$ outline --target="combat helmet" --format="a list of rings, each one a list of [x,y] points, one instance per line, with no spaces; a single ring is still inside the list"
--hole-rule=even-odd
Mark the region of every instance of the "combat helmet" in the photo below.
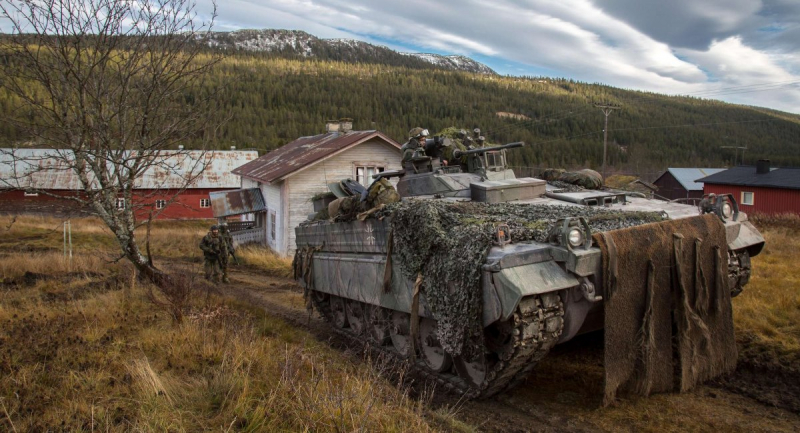
[[[420,127],[415,127],[409,131],[409,137],[414,138],[427,137],[429,134],[428,130]]]

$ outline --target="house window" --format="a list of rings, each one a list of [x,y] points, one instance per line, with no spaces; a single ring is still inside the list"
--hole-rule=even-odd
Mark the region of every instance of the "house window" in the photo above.
[[[744,205],[753,205],[754,203],[754,193],[752,192],[744,192],[743,190],[741,197],[741,203]]]
[[[357,182],[365,186],[369,186],[374,180],[372,176],[385,170],[385,168],[381,166],[355,166],[355,175]]]
[[[123,198],[117,198],[116,201],[115,206],[117,210],[124,210],[126,207],[125,199]]]
[[[270,237],[272,241],[276,241],[276,213],[272,210],[269,215],[270,217]]]
[[[156,209],[162,209],[166,207],[166,200],[157,200],[156,199],[155,204]]]
[[[37,192],[31,192],[25,191],[24,194],[25,197],[35,197],[39,195]]]
[[[211,207],[210,200],[205,198],[204,199],[200,199],[200,208],[207,208]]]

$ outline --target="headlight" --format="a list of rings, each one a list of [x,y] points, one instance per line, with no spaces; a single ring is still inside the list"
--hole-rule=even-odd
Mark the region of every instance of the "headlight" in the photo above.
[[[572,247],[578,247],[584,243],[584,234],[580,229],[574,228],[569,231],[568,235],[568,239],[569,243]]]
[[[726,219],[730,219],[732,217],[733,211],[732,207],[730,203],[726,201],[727,202],[724,202],[721,209],[723,217]]]

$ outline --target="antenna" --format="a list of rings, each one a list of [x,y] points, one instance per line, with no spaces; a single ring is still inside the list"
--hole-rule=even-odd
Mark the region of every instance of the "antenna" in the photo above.
[[[736,162],[738,151],[740,148],[742,151],[740,165],[743,165],[744,153],[747,149],[747,146],[720,146],[720,148],[727,149],[734,149],[734,166],[736,166]]]
[[[603,159],[602,170],[602,174],[604,181],[606,177],[606,169],[607,147],[607,133],[608,117],[610,113],[614,110],[619,110],[622,108],[620,106],[607,104],[593,104],[598,108],[602,110],[605,116],[605,122],[603,131],[604,133]]]

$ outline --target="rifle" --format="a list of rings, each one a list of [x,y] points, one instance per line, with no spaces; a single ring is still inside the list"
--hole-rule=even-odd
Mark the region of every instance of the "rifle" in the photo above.
[[[234,251],[232,250],[230,250],[229,253],[233,258],[235,263],[237,266],[241,264],[240,263],[237,258]]]

